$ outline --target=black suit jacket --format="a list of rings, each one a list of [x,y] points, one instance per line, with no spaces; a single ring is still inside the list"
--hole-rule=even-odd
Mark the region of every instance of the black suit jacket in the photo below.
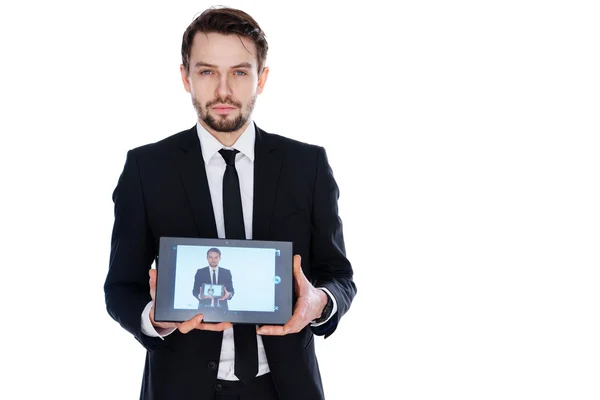
[[[141,313],[150,300],[148,271],[156,258],[161,236],[217,238],[217,231],[200,143],[195,126],[158,142],[130,150],[113,195],[115,217],[111,245],[110,264],[104,287],[107,312],[140,342],[147,351],[140,399],[148,400],[212,399],[216,380],[223,332],[195,330],[186,334],[175,331],[164,339],[149,337],[141,333]],[[356,293],[352,267],[346,257],[341,221],[338,215],[338,188],[323,148],[265,132],[257,127],[254,165],[253,240],[293,240],[294,254],[301,254],[303,272],[315,287],[327,287],[337,301],[337,313],[325,324],[317,328],[307,327],[298,333],[280,337],[263,336],[263,343],[274,383],[281,400],[317,400],[325,398],[313,342],[313,334],[328,336],[335,331],[342,316],[347,312]]]
[[[214,306],[219,307],[224,310],[228,310],[228,302],[233,296],[234,292],[232,275],[230,270],[220,267],[219,266],[218,271],[217,284],[225,286],[230,295],[228,300],[224,300],[215,300]],[[210,284],[212,281],[210,274],[210,267],[208,266],[196,271],[192,293],[195,299],[198,299],[198,295],[200,294],[202,284],[206,283]],[[207,306],[211,306],[212,303],[210,299],[199,300],[199,309]]]

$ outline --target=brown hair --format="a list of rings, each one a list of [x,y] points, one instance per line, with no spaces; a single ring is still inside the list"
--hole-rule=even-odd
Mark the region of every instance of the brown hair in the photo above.
[[[195,18],[183,34],[182,47],[181,51],[182,55],[182,62],[186,71],[189,72],[189,64],[191,48],[195,36],[197,32],[208,33],[235,34],[240,37],[244,37],[255,43],[257,50],[258,72],[261,73],[265,64],[268,48],[268,44],[264,33],[256,21],[249,15],[241,10],[230,8],[221,8],[211,7]]]
[[[210,248],[207,252],[207,256],[208,256],[210,252],[214,252],[219,254],[220,257],[221,255],[221,251],[217,248]]]

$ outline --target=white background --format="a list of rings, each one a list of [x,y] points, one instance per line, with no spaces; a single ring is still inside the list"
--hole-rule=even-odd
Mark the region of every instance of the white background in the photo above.
[[[600,14],[595,1],[475,1],[261,2],[230,1],[255,16],[269,37],[271,77],[257,104],[255,119],[261,128],[325,147],[341,190],[340,211],[344,222],[347,253],[354,266],[359,295],[333,337],[315,341],[328,400],[379,398],[408,399],[600,399],[599,245],[600,235],[599,145],[600,69]],[[179,76],[181,35],[193,16],[211,4],[200,1],[159,2],[123,1],[37,1],[0,4],[0,145],[2,262],[2,379],[0,399],[138,399],[144,358],[143,348],[105,313],[102,284],[108,267],[112,216],[111,195],[123,166],[127,150],[191,127],[196,118]]]

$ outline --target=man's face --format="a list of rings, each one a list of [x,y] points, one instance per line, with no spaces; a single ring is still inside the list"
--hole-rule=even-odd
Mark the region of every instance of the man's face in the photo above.
[[[207,256],[208,261],[210,266],[214,268],[215,267],[217,267],[219,263],[221,258],[219,254],[215,252],[209,252]]]
[[[219,132],[234,132],[240,130],[248,121],[253,110],[257,95],[262,92],[268,73],[267,67],[259,77],[258,70],[255,44],[250,40],[234,35],[226,35],[215,33],[196,33],[190,52],[189,72],[181,66],[181,73],[185,89],[192,95],[192,101],[198,115],[199,121],[212,130]]]

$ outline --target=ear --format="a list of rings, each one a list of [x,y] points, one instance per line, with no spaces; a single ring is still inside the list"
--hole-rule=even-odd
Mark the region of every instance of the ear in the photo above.
[[[182,79],[183,84],[185,89],[188,93],[192,93],[191,92],[189,77],[188,73],[186,70],[183,65],[180,65],[180,71]]]
[[[269,72],[269,68],[268,67],[264,67],[262,72],[259,77],[257,91],[258,95],[262,93],[268,77]]]

